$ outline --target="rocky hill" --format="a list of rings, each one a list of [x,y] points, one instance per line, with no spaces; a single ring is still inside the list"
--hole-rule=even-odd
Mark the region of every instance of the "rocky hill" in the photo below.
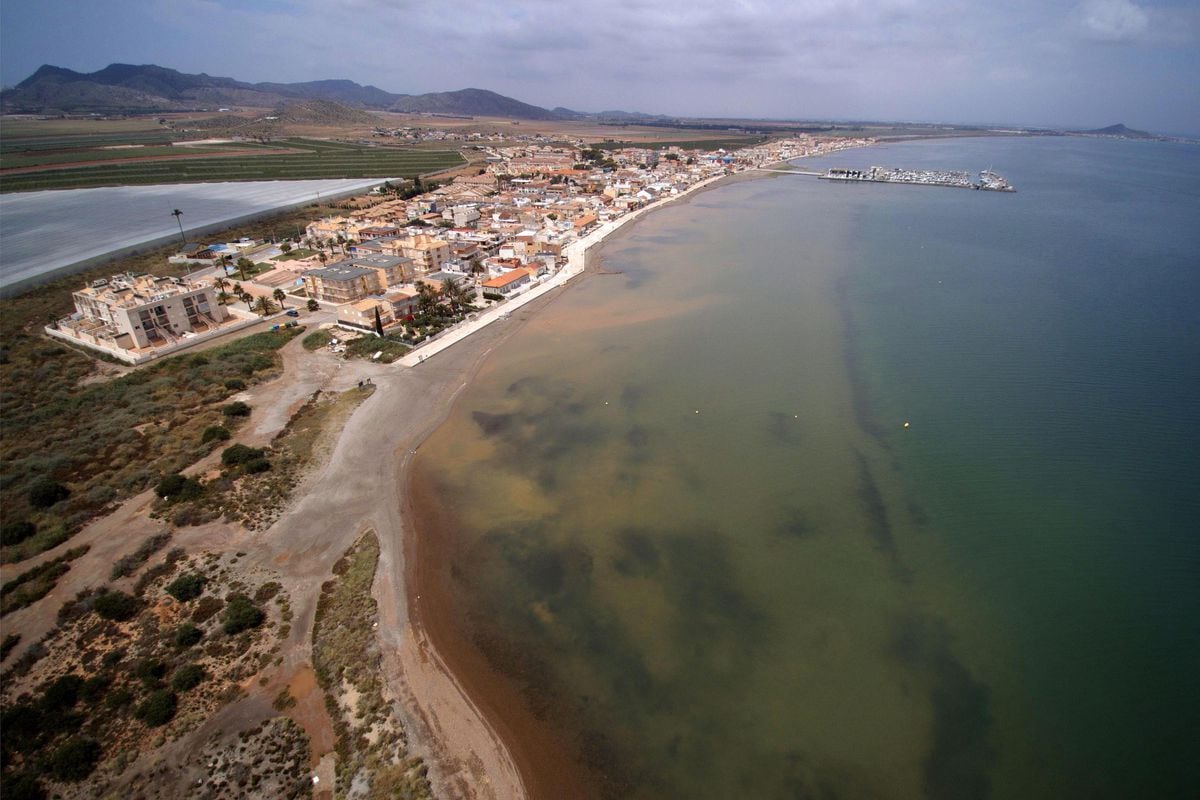
[[[327,80],[299,83],[246,83],[231,78],[185,73],[155,65],[113,64],[94,73],[81,73],[47,64],[13,88],[0,93],[0,109],[7,113],[103,113],[206,110],[233,106],[273,108],[300,100],[330,101],[354,108],[468,116],[491,116],[538,120],[559,118],[553,112],[487,90],[473,89],[417,95],[396,94],[347,80]]]

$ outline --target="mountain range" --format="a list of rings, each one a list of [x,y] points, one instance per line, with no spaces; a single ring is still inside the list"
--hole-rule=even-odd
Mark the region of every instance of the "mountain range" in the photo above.
[[[534,120],[568,119],[589,116],[563,109],[549,110],[486,90],[471,88],[456,91],[411,95],[391,93],[374,86],[364,86],[349,80],[326,80],[297,83],[248,83],[225,77],[186,73],[154,65],[112,64],[96,72],[82,73],[46,64],[15,87],[0,92],[0,109],[7,113],[99,113],[188,111],[238,106],[270,108],[301,100],[327,100],[358,108],[399,112],[498,117]]]

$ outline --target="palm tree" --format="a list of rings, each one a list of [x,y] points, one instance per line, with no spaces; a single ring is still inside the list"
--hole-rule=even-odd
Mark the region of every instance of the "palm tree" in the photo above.
[[[263,316],[268,315],[274,311],[274,306],[269,298],[262,296],[257,298],[255,306]]]
[[[346,247],[347,241],[342,234],[339,233],[337,236],[337,243],[343,255],[346,255]]]
[[[224,290],[230,286],[230,282],[222,275],[219,275],[212,281],[212,285],[216,288],[224,295]]]
[[[239,299],[243,301],[247,304],[249,310],[253,310],[253,306],[252,303],[253,299],[253,295],[243,290],[239,295]]]
[[[328,259],[324,252],[322,251],[318,253],[318,259],[323,265],[327,263]]]
[[[217,261],[223,274],[227,274],[228,266],[232,260],[230,256],[226,254],[223,254],[218,257]],[[243,272],[242,279],[246,279]]]
[[[236,265],[239,270],[243,280],[246,280],[245,270],[248,268],[253,268],[255,263],[245,257],[238,258]]]
[[[173,210],[172,214],[176,219],[179,226],[182,241],[186,246],[186,238],[182,226],[181,218],[183,214],[183,212],[177,208]]]
[[[278,303],[279,301],[281,307],[285,307],[285,303],[286,293],[280,288],[276,288],[273,292],[273,297]]]
[[[418,307],[420,315],[429,315],[436,307],[440,291],[423,281],[417,281],[415,285],[418,291]]]

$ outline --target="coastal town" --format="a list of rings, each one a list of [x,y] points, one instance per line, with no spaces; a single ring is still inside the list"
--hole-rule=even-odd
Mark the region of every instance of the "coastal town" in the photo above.
[[[873,144],[874,139],[803,135],[736,150],[605,146],[576,141],[565,144],[541,140],[497,146],[484,142],[485,167],[445,182],[387,181],[367,195],[353,198],[343,214],[316,219],[287,239],[184,244],[168,261],[192,269],[179,279],[119,274],[74,292],[75,313],[45,327],[49,335],[98,350],[129,364],[140,364],[280,315],[325,312],[344,338],[374,336],[416,351],[404,361],[413,365],[473,329],[501,317],[511,307],[583,272],[585,250],[646,209],[678,198],[721,177],[804,157]]]

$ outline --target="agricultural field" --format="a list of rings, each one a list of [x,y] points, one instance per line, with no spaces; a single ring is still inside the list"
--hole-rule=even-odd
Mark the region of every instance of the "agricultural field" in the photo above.
[[[65,132],[59,133],[46,129],[33,136],[29,125],[5,121],[0,156],[0,191],[10,192],[103,186],[253,180],[392,177],[412,177],[464,165],[466,161],[456,150],[367,145],[306,138],[286,138],[265,144],[250,142],[193,145],[179,142],[180,136],[167,130],[107,130],[91,132]]]

